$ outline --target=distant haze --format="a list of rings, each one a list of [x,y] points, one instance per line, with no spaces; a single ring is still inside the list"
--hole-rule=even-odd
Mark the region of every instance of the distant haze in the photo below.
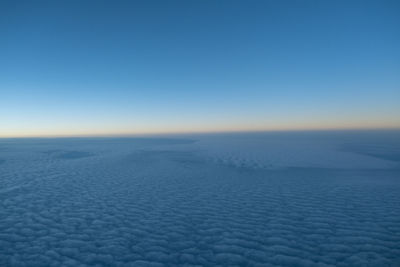
[[[400,1],[371,1],[0,1],[0,137],[41,136],[107,135],[237,131],[380,128],[400,128]]]

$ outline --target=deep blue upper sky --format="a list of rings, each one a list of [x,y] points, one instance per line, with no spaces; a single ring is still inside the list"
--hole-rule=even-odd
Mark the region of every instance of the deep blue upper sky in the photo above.
[[[3,1],[0,6],[0,136],[100,134],[115,134],[159,132],[290,129],[400,127],[400,1],[223,1]]]

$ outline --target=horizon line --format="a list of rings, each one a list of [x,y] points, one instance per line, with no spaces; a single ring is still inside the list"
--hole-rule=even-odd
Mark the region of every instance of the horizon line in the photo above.
[[[30,135],[0,136],[0,139],[18,139],[41,138],[86,138],[125,138],[134,137],[157,136],[184,135],[218,134],[253,133],[283,132],[317,132],[340,131],[377,131],[382,130],[393,131],[400,130],[400,126],[398,127],[348,127],[336,128],[332,127],[320,128],[299,128],[281,129],[237,130],[206,131],[184,131],[162,132],[152,132],[130,133],[103,133],[95,134],[91,133],[85,134],[59,134],[37,135]]]

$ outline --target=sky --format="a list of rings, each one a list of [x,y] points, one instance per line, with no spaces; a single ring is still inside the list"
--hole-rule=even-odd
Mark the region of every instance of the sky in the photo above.
[[[84,1],[12,1],[2,0],[0,4],[0,137],[42,136],[108,135],[159,133],[321,129],[400,128],[400,1],[312,1],[308,0],[218,1],[197,0],[179,1]]]

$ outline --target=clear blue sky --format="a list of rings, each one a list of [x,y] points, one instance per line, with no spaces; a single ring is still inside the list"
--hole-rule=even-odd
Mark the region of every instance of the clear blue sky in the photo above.
[[[202,1],[198,0],[178,1],[3,1],[0,5],[0,136],[81,135],[245,130],[400,127],[400,1],[309,1],[305,0],[293,1]]]

